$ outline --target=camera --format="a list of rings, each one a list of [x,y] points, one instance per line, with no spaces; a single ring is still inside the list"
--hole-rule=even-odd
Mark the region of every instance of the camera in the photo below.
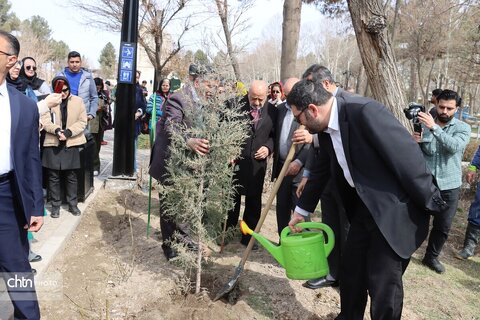
[[[412,120],[415,133],[416,132],[422,133],[422,127],[418,117],[419,112],[425,112],[425,108],[423,105],[411,102],[408,106],[408,107],[403,110],[407,119]]]

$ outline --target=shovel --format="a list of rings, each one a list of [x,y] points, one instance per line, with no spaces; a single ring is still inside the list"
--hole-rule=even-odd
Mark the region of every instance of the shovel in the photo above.
[[[295,153],[295,145],[292,143],[285,161],[277,179],[276,180],[272,190],[266,203],[263,209],[259,220],[254,231],[258,234],[261,228],[274,200],[285,175],[289,165],[293,158]],[[219,291],[214,300],[215,302],[229,293],[234,289],[237,284],[246,262],[252,250],[255,239],[251,237],[247,247],[244,252],[239,264],[235,269],[233,277],[224,286],[221,291]],[[304,129],[303,124],[297,129]]]

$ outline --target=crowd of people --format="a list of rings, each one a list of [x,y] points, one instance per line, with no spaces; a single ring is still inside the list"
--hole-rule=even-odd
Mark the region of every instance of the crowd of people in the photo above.
[[[302,232],[296,224],[309,219],[320,200],[323,221],[334,230],[336,246],[328,258],[330,273],[325,277],[304,282],[306,288],[340,287],[341,311],[336,319],[363,319],[368,297],[371,301],[371,319],[401,319],[403,303],[403,276],[412,255],[429,236],[423,264],[438,273],[446,272],[439,257],[448,236],[457,207],[462,181],[461,160],[470,138],[470,126],[453,116],[462,102],[460,96],[454,90],[435,90],[432,96],[433,110],[417,114],[422,130],[411,134],[385,106],[375,100],[341,89],[327,67],[316,64],[308,68],[301,77],[268,83],[263,80],[253,80],[246,89],[241,83],[229,85],[211,77],[214,69],[191,64],[189,68],[189,79],[181,89],[172,93],[170,79],[162,79],[150,97],[145,84],[140,82],[141,72],[136,73],[134,116],[135,120],[135,144],[145,122],[153,139],[149,174],[163,184],[169,183],[167,172],[171,131],[199,125],[188,118],[185,108],[201,108],[206,100],[226,90],[233,90],[237,97],[226,101],[230,108],[238,108],[250,126],[239,157],[232,162],[236,165],[234,206],[228,213],[226,228],[237,228],[240,212],[241,196],[245,197],[243,220],[253,229],[260,219],[263,189],[269,157],[273,162],[271,181],[277,179],[292,145],[296,149],[277,194],[276,215],[278,234],[287,226],[294,232]],[[59,218],[62,199],[62,178],[65,186],[65,198],[70,214],[79,215],[76,170],[81,167],[80,153],[88,139],[96,143],[93,162],[96,175],[100,170],[100,152],[104,131],[111,128],[111,95],[107,82],[82,68],[81,55],[74,50],[68,54],[67,65],[49,84],[38,77],[35,59],[29,56],[19,60],[20,45],[13,35],[0,30],[0,106],[6,116],[0,119],[0,210],[6,217],[0,221],[0,270],[14,274],[23,273],[29,279],[34,279],[30,262],[41,261],[41,256],[30,251],[28,234],[40,230],[46,213],[41,185],[46,186],[51,218]],[[160,223],[163,253],[168,261],[178,255],[171,243],[182,242],[192,251],[199,247],[173,219],[165,214],[166,208],[160,202]],[[470,209],[463,248],[455,257],[466,260],[473,255],[480,236],[480,187]],[[16,319],[39,319],[40,315],[33,285],[19,300],[10,289]],[[210,144],[204,137],[185,136],[185,147],[192,151],[192,156],[208,157]],[[480,147],[467,170],[466,180],[473,184],[480,166]],[[251,237],[243,234],[239,242],[247,247]]]
[[[329,257],[330,272],[326,277],[308,280],[303,286],[314,289],[330,286],[340,286],[341,312],[336,319],[363,319],[368,295],[371,300],[371,319],[400,319],[403,305],[403,287],[402,278],[412,255],[428,237],[427,247],[422,264],[438,273],[446,272],[438,257],[446,241],[457,206],[462,177],[461,164],[463,153],[470,138],[470,126],[453,117],[462,101],[456,92],[448,89],[437,91],[433,114],[421,111],[418,115],[422,130],[411,135],[385,106],[376,101],[339,88],[330,71],[322,65],[313,65],[306,70],[301,79],[292,78],[269,85],[263,80],[253,80],[245,95],[238,97],[238,107],[250,122],[250,131],[244,143],[240,157],[233,162],[239,169],[235,172],[236,190],[233,209],[228,213],[227,228],[237,227],[241,196],[245,197],[243,220],[253,228],[259,220],[267,159],[273,154],[272,181],[277,177],[292,143],[296,145],[294,160],[290,163],[278,193],[276,210],[278,232],[288,225],[293,231],[301,231],[295,226],[300,222],[308,219],[321,198],[322,220],[334,229],[337,246]],[[203,74],[197,74],[191,79],[193,84],[172,95],[164,102],[150,165],[150,174],[162,184],[169,183],[166,166],[169,143],[168,131],[195,125],[183,110],[188,107],[199,108],[201,99],[193,98],[213,96],[216,83]],[[165,256],[169,260],[177,256],[171,242],[184,242],[190,250],[196,250],[197,246],[179,226],[167,215],[160,202],[161,229]],[[464,248],[456,257],[465,259],[471,256],[478,240],[478,196],[471,209]],[[208,140],[201,137],[188,137],[184,145],[200,156],[208,156],[210,146]],[[471,166],[467,179],[472,183],[480,156],[480,150]],[[246,246],[251,238],[243,234],[239,242]]]

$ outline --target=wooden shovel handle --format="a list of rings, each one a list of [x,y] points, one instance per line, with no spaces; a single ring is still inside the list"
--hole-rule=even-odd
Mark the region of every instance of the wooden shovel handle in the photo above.
[[[268,199],[262,211],[258,222],[254,230],[257,234],[260,230],[264,222],[274,200],[285,175],[292,160],[295,154],[295,149],[296,145],[292,143],[284,163],[271,191]],[[253,247],[254,241],[255,241],[254,237],[251,237],[247,247],[244,252],[241,260],[238,266],[243,266],[246,262]],[[305,128],[302,124],[297,128],[301,130]]]

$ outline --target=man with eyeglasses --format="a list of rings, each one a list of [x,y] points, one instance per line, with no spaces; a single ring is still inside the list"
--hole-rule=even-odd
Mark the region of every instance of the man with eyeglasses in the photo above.
[[[39,115],[36,103],[21,93],[14,86],[7,86],[6,77],[9,70],[17,63],[20,45],[17,39],[12,35],[0,30],[0,111],[2,115],[0,119],[0,211],[1,215],[0,224],[0,269],[13,305],[15,319],[40,319],[40,313],[34,285],[33,274],[28,260],[29,244],[27,238],[27,230],[35,232],[42,228],[44,207],[43,202],[38,128],[39,124]],[[16,280],[20,279],[21,285]]]
[[[403,300],[403,288],[402,277],[413,253],[423,242],[428,232],[429,214],[437,214],[443,211],[447,205],[443,200],[418,146],[410,134],[385,106],[374,100],[364,97],[348,96],[335,98],[320,82],[303,79],[295,85],[287,98],[297,119],[313,133],[318,133],[320,150],[316,166],[304,189],[289,225],[293,231],[300,231],[296,225],[313,211],[327,183],[331,179],[332,186],[339,195],[351,224],[342,261],[340,289],[341,312],[336,319],[363,319],[368,296],[371,301],[371,319],[401,319]]]
[[[87,114],[88,120],[95,118],[98,104],[98,97],[95,83],[92,74],[83,68],[82,65],[81,55],[76,51],[71,51],[68,55],[68,66],[62,71],[55,76],[61,76],[66,77],[70,84],[71,94],[81,97],[84,102]]]
[[[328,183],[320,199],[322,222],[330,226],[334,232],[335,236],[335,244],[334,248],[328,257],[329,269],[329,273],[327,276],[306,281],[303,286],[312,289],[316,289],[326,287],[338,287],[340,280],[340,271],[341,257],[345,244],[349,228],[349,223],[344,210],[343,206],[331,184],[332,183]],[[304,73],[302,78],[317,81],[321,83],[324,89],[331,93],[335,97],[343,98],[352,95],[336,85],[332,74],[329,69],[318,64],[312,64]],[[297,195],[299,198],[315,165],[319,150],[318,141],[318,135],[311,135],[302,131],[294,132],[293,139],[294,143],[310,143],[314,142],[314,146],[310,149],[302,179],[299,184],[297,190]],[[300,117],[306,109],[296,116]]]

